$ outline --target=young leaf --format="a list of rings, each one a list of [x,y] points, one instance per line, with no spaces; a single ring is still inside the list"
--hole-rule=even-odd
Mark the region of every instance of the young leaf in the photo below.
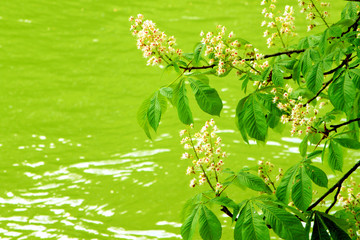
[[[237,219],[241,221],[241,223],[239,222],[236,223],[234,233],[235,233],[234,238],[236,240],[245,240],[249,239],[256,240],[268,240],[270,239],[269,230],[265,224],[261,216],[259,216],[257,212],[254,208],[253,204],[249,201],[241,212],[239,219]]]
[[[255,94],[251,94],[248,98],[246,102],[246,109],[244,117],[244,121],[246,129],[247,132],[249,136],[256,139],[257,140],[261,141],[265,141],[267,133],[267,129],[268,127],[266,121],[266,119],[258,100]]]
[[[324,77],[323,72],[323,63],[320,61],[319,61],[312,67],[306,76],[306,84],[307,88],[313,92],[313,93],[317,93],[320,89],[322,86]]]
[[[328,183],[328,179],[326,173],[319,168],[311,165],[309,164],[304,164],[304,167],[306,171],[306,173],[314,183],[321,187],[326,187],[327,189]]]
[[[223,106],[222,101],[217,92],[214,88],[212,88],[208,85],[199,80],[195,80],[190,78],[188,78],[189,81],[197,102],[199,106],[203,111],[212,115],[216,115],[219,116]]]
[[[221,238],[222,232],[221,224],[215,214],[204,205],[199,206],[199,228],[200,236],[205,240],[217,240]]]
[[[341,146],[352,149],[360,149],[360,142],[359,142],[356,140],[349,138],[335,138],[332,140],[340,144]]]
[[[156,91],[151,98],[147,113],[147,117],[150,125],[154,130],[156,132],[160,122],[162,114],[166,111],[167,103],[167,102],[166,98],[162,95],[161,95],[159,91]]]
[[[198,224],[201,206],[202,205],[198,205],[193,209],[192,213],[185,221],[182,225],[181,228],[181,236],[182,236],[184,240],[191,240],[193,236],[196,229],[197,224]]]
[[[259,177],[248,172],[246,172],[240,171],[240,172],[236,174],[236,177],[235,182],[236,180],[238,184],[245,186],[253,190],[263,192],[270,194],[272,193],[272,191],[266,183]]]
[[[147,116],[147,114],[150,104],[150,98],[149,98],[144,101],[143,102],[140,107],[137,114],[137,119],[138,123],[143,129],[149,139],[151,139],[151,135],[149,129],[149,124]]]
[[[343,154],[340,145],[332,140],[330,140],[329,147],[328,146],[329,152],[328,159],[328,163],[331,169],[334,170],[342,171],[343,163]]]
[[[290,196],[290,192],[293,184],[293,182],[295,175],[298,171],[300,164],[296,164],[290,168],[285,172],[284,176],[281,181],[279,185],[276,190],[276,197],[282,202],[286,204],[288,204]]]
[[[194,51],[193,57],[193,61],[192,62],[194,66],[198,66],[199,63],[201,59],[201,54],[203,51],[205,45],[202,43],[200,43],[196,45]]]
[[[294,240],[303,239],[305,238],[305,231],[302,225],[300,220],[293,215],[278,206],[271,201],[265,201],[254,201],[255,204],[263,211],[265,218],[266,223],[271,226],[275,233],[279,236],[284,239]]]
[[[181,80],[179,84],[176,87],[174,91],[174,101],[176,105],[179,119],[185,124],[189,125],[194,122],[193,121],[192,114],[189,105],[185,84],[183,80]]]
[[[312,185],[311,180],[307,174],[306,173],[304,165],[300,165],[299,171],[295,177],[295,182],[292,188],[292,199],[296,207],[301,210],[304,211],[308,208],[311,203],[312,199]]]
[[[345,76],[342,76],[330,85],[328,93],[329,93],[329,97],[331,102],[334,106],[336,108],[343,111],[346,111],[352,107],[354,103],[356,93],[356,89],[354,84],[348,73],[346,71]]]

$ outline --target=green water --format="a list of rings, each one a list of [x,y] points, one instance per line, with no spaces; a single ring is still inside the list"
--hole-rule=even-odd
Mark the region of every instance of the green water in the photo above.
[[[161,69],[147,67],[129,32],[128,16],[140,13],[155,21],[162,30],[176,36],[179,47],[190,51],[199,38],[200,31],[212,31],[217,24],[222,24],[266,51],[262,31],[259,26],[262,20],[260,12],[262,8],[257,1],[215,0],[180,1],[68,0],[56,1],[34,0],[7,0],[0,3],[0,167],[0,239],[179,239],[180,211],[183,203],[197,191],[187,187],[190,179],[184,174],[188,163],[180,160],[182,151],[179,141],[178,131],[184,127],[177,119],[174,109],[169,109],[154,141],[150,143],[136,123],[136,112],[143,99],[160,86],[174,79],[175,75],[162,73]],[[222,80],[214,79],[211,84],[216,86],[225,102],[221,119],[216,118],[225,144],[224,148],[230,155],[225,165],[234,168],[255,164],[259,159],[270,160],[278,166],[289,167],[298,157],[295,141],[272,132],[268,146],[244,145],[234,128],[233,117],[235,104],[242,95],[239,81],[233,76]],[[197,128],[209,118],[194,105]],[[233,188],[237,200],[257,193]],[[347,169],[360,155],[354,152],[348,154]],[[335,4],[334,15],[338,13],[342,2],[331,1]],[[231,230],[224,230],[224,239],[231,239]],[[227,226],[227,219],[218,212],[221,220]],[[304,27],[299,27],[299,32],[304,32]]]

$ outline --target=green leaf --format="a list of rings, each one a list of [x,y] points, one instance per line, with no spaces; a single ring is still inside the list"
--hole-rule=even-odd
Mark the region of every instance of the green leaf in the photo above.
[[[205,45],[202,43],[198,43],[195,47],[194,51],[192,64],[195,66],[199,66],[198,65],[201,59],[201,53],[203,52]]]
[[[347,71],[345,74],[346,75],[339,78],[331,84],[328,91],[330,100],[334,107],[338,109],[346,112],[348,110],[353,106],[356,94],[356,90],[355,86],[349,75]]]
[[[154,130],[156,132],[160,122],[162,114],[166,111],[167,103],[167,102],[166,98],[162,95],[161,95],[159,91],[156,91],[151,98],[150,101],[149,107],[147,113],[147,117],[150,125]]]
[[[268,128],[265,116],[262,110],[262,108],[255,94],[251,94],[248,98],[245,105],[245,109],[246,109],[244,117],[244,121],[246,130],[249,136],[256,139],[257,140],[261,141],[265,141],[267,133],[267,128]]]
[[[276,87],[277,86],[283,87],[285,85],[283,77],[283,72],[281,70],[280,66],[279,66],[275,64],[273,67],[272,76],[272,81]]]
[[[247,239],[256,240],[269,240],[270,238],[269,230],[265,224],[261,216],[259,216],[257,212],[254,208],[254,207],[250,201],[248,201],[243,210],[242,210],[235,226],[234,235],[234,239],[237,240],[249,240]]]
[[[304,164],[304,167],[306,171],[306,173],[314,183],[321,187],[328,187],[328,179],[326,173],[319,168],[309,164]]]
[[[176,87],[174,91],[174,101],[176,105],[179,119],[185,124],[189,125],[194,122],[193,121],[192,114],[189,105],[185,84],[183,80],[181,80],[179,84]]]
[[[263,211],[265,218],[267,224],[271,226],[275,233],[282,238],[292,240],[305,239],[305,231],[299,219],[282,208],[270,201],[254,201],[255,204]]]
[[[185,221],[182,225],[181,228],[181,236],[182,236],[184,240],[191,240],[195,232],[199,219],[201,207],[201,205],[197,205],[193,210],[192,213]]]
[[[343,155],[342,150],[339,144],[331,140],[328,147],[329,151],[328,159],[328,163],[331,169],[334,170],[342,171],[343,163]]]
[[[359,89],[360,89],[360,69],[350,69],[349,72],[350,77],[353,81],[354,85]]]
[[[331,240],[330,236],[329,235],[326,230],[326,229],[318,215],[319,214],[315,214],[314,221],[314,225],[313,229],[312,236],[311,240]]]
[[[350,19],[355,18],[357,17],[358,3],[354,2],[348,2],[345,7],[342,11],[341,14],[341,18],[344,19]]]
[[[215,214],[204,205],[199,206],[199,228],[200,236],[205,240],[217,240],[221,238],[222,232],[221,224]]]
[[[292,187],[292,199],[296,207],[301,210],[304,211],[308,208],[311,203],[312,199],[312,185],[311,180],[307,174],[306,175],[305,167],[301,164],[299,170],[295,178],[295,182],[293,186]]]
[[[306,87],[314,93],[316,93],[321,89],[323,82],[324,77],[323,72],[323,63],[320,61],[313,66],[306,76]]]
[[[321,219],[327,228],[330,233],[332,239],[335,240],[351,240],[351,239],[346,232],[342,229],[331,219],[325,214],[324,213],[316,212],[316,216],[317,214]]]
[[[238,203],[237,205],[234,201],[227,197],[220,196],[220,197],[213,198],[210,202],[212,202],[228,208],[232,208],[233,210],[233,221],[235,221],[236,217],[238,214],[240,209]]]
[[[307,49],[302,55],[302,56],[300,61],[301,71],[304,77],[305,76],[306,76],[308,72],[312,67],[312,60],[310,56],[310,49]],[[307,46],[306,48],[308,48]]]
[[[248,96],[243,98],[239,101],[239,102],[236,109],[236,115],[235,120],[236,125],[240,132],[244,141],[249,144],[248,140],[244,122],[245,122],[244,118],[246,109],[245,106]]]
[[[217,92],[214,88],[212,88],[208,85],[199,80],[195,80],[190,78],[188,78],[189,81],[197,102],[199,106],[203,111],[212,115],[216,115],[219,116],[223,106],[222,101]]]
[[[246,172],[240,171],[240,172],[236,174],[236,178],[235,181],[239,184],[243,186],[245,186],[253,190],[263,192],[270,194],[272,193],[272,191],[269,187],[263,180],[263,179],[259,177],[248,172]]]
[[[297,172],[299,168],[300,164],[296,164],[290,168],[285,172],[284,176],[281,181],[279,185],[276,190],[276,196],[278,199],[286,204],[288,204],[290,196],[291,189],[292,187],[295,175]]]
[[[147,116],[147,114],[150,104],[150,98],[149,98],[145,100],[144,100],[139,109],[138,110],[137,115],[137,119],[138,123],[143,129],[149,139],[151,139],[151,135],[149,129],[149,124]]]
[[[341,146],[352,149],[360,149],[360,142],[357,141],[357,140],[349,138],[333,138],[333,142],[334,141],[340,144]]]
[[[320,155],[321,153],[322,155],[322,150],[315,150],[315,151],[310,153],[306,156],[306,160],[310,160]]]
[[[301,142],[299,146],[299,151],[301,156],[305,157],[307,152],[308,142],[308,135],[306,135]]]
[[[159,93],[160,91],[160,94],[164,96],[170,100],[173,98],[173,89],[170,87],[162,87],[164,88],[160,88]]]

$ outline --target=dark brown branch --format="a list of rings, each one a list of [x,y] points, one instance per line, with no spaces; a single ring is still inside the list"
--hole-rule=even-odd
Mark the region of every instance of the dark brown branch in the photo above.
[[[333,131],[337,132],[337,129],[341,127],[349,124],[353,122],[360,121],[360,118],[355,118],[357,119],[352,119],[346,122],[340,124],[334,125],[330,125],[331,129],[328,129],[328,132],[332,132]]]
[[[263,59],[274,57],[282,55],[290,55],[294,53],[301,53],[305,51],[307,49],[302,49],[298,50],[295,50],[280,52],[272,54],[267,54],[263,56]],[[258,59],[255,58],[248,58],[243,60],[247,61],[253,61]]]
[[[334,80],[332,77],[332,79],[328,81],[325,83],[324,84],[322,88],[317,92],[315,96],[310,99],[303,105],[304,107],[308,105],[308,104],[314,100],[320,95],[322,91],[326,89],[333,81]]]
[[[226,206],[222,206],[221,211],[223,212],[231,218],[233,218],[233,215],[230,211]]]
[[[337,199],[341,189],[341,187],[342,186],[338,187],[336,192],[334,196],[334,200],[330,206],[326,209],[325,213],[328,214],[328,213],[336,203],[337,201]]]
[[[306,210],[309,211],[310,211],[315,207],[330,194],[336,189],[338,188],[339,189],[341,188],[343,182],[360,166],[360,160],[341,178],[336,184],[335,184],[324,194],[314,203]],[[335,203],[331,204],[333,205],[336,203],[339,190],[336,193],[335,195],[334,200]]]
[[[194,67],[185,67],[179,66],[180,69],[184,69],[186,71],[192,72],[190,71],[200,69],[206,69],[213,68],[217,65],[213,64],[211,65],[206,66]]]

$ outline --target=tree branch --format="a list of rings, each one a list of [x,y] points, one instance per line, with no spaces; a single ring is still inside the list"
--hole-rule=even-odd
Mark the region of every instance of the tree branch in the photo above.
[[[305,51],[307,49],[302,49],[298,50],[295,50],[280,52],[272,54],[267,54],[263,56],[263,59],[274,57],[282,55],[290,55],[294,53],[301,53]],[[247,61],[253,61],[258,59],[255,58],[247,58],[243,60]]]
[[[349,121],[339,124],[335,125],[330,125],[331,129],[328,129],[328,132],[332,132],[333,131],[337,132],[337,129],[341,127],[349,124],[353,122],[360,121],[360,117],[358,118],[349,120]]]
[[[357,169],[360,165],[360,160],[341,178],[341,179],[335,184],[324,194],[314,203],[305,211],[310,211],[315,207],[330,194],[336,189],[340,189],[342,185],[343,182]],[[335,194],[334,201],[332,204],[333,205],[336,203],[338,194],[339,194],[339,190]],[[331,209],[332,206],[328,207]]]

